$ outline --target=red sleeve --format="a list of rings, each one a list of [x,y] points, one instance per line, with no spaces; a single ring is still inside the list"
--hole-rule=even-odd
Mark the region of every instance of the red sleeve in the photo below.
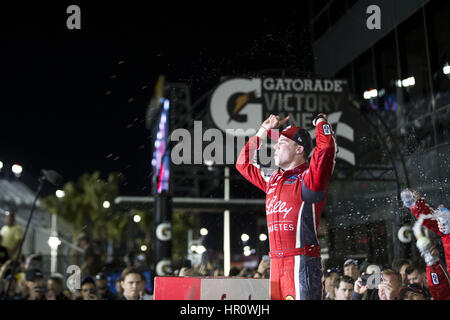
[[[315,129],[316,141],[316,145],[310,162],[309,169],[305,176],[304,181],[307,188],[311,191],[317,192],[325,190],[329,183],[334,168],[337,149],[331,126],[327,122],[323,121],[316,125]]]
[[[247,180],[260,189],[265,192],[267,183],[262,176],[260,171],[258,167],[253,164],[251,159],[254,159],[255,154],[262,142],[258,136],[253,136],[255,137],[250,138],[246,145],[241,151],[237,160],[236,168]]]
[[[419,216],[424,215],[432,214],[434,212],[433,211],[422,197],[418,201],[417,199],[415,206],[411,208],[410,209],[416,218],[419,218]],[[442,237],[443,235],[439,230],[438,225],[436,220],[428,219],[424,219],[423,221],[423,225],[430,230]]]
[[[448,276],[440,263],[431,266],[427,266],[426,270],[429,290],[434,300],[450,300],[450,285]]]

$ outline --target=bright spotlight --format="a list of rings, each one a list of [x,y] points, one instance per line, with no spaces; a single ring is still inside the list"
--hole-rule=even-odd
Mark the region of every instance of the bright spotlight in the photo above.
[[[450,66],[448,65],[443,67],[443,72],[445,75],[449,75],[450,73]]]
[[[202,254],[206,251],[206,248],[202,245],[198,245],[200,246],[197,246],[196,252],[201,255]]]
[[[62,190],[57,190],[56,193],[56,197],[59,198],[63,198],[65,196],[65,192]]]
[[[56,236],[51,236],[50,238],[49,236],[48,245],[53,249],[57,249],[58,247],[61,243],[60,239]]]
[[[16,175],[20,175],[23,171],[23,167],[17,164],[14,164],[12,167],[12,172]]]
[[[245,233],[241,235],[241,240],[244,242],[248,241],[250,237],[249,236],[249,235]]]

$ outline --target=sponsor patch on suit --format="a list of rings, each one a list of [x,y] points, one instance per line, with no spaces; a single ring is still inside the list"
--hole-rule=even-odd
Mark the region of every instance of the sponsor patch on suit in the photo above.
[[[439,280],[437,274],[435,273],[431,273],[431,276],[433,284],[437,285],[439,284]]]
[[[297,178],[298,180],[298,175],[292,175],[294,176],[290,176],[285,180],[284,184],[292,184],[296,183]]]
[[[331,135],[332,133],[330,126],[331,125],[326,124],[324,125],[323,126],[324,134],[327,135]]]

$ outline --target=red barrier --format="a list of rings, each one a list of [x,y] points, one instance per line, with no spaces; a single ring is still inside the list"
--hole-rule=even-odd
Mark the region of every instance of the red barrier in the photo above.
[[[219,277],[205,277],[201,278],[177,277],[155,277],[155,283],[154,300],[269,300],[270,296],[269,291],[269,279],[262,279]]]

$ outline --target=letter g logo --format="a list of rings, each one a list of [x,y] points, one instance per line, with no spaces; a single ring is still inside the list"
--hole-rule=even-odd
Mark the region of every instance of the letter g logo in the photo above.
[[[263,120],[262,117],[262,103],[258,101],[261,97],[261,79],[256,78],[252,79],[238,78],[234,78],[222,82],[214,91],[211,97],[210,104],[210,109],[211,117],[216,126],[223,131],[229,129],[233,129],[233,135],[244,135],[246,130],[253,129],[258,129]]]

